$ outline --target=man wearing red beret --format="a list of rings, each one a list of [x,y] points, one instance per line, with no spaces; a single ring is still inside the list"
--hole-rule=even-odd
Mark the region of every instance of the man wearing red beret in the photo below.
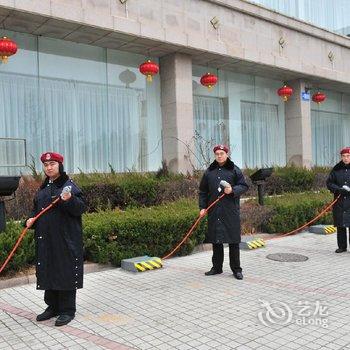
[[[83,286],[83,254],[82,231],[82,215],[86,208],[81,191],[66,174],[63,167],[63,156],[53,152],[42,153],[41,159],[46,177],[34,199],[34,208],[30,218],[25,222],[28,228],[33,226],[35,232],[37,289],[45,290],[44,301],[48,305],[45,311],[37,316],[37,321],[43,321],[58,316],[55,322],[55,326],[62,326],[67,324],[74,318],[76,310],[76,290]],[[55,206],[43,215],[33,224],[34,217],[58,197],[62,198]]]
[[[212,243],[213,247],[212,266],[211,270],[205,273],[207,276],[219,274],[223,272],[224,251],[223,244],[228,242],[229,246],[230,266],[235,278],[240,280],[243,279],[242,269],[240,263],[240,257],[239,244],[241,240],[240,213],[240,196],[248,190],[248,186],[240,169],[228,158],[229,148],[224,145],[216,145],[213,150],[215,156],[215,160],[205,172],[201,180],[199,188],[199,200],[200,216],[206,215],[206,208],[222,194],[222,190],[226,195],[208,212],[208,227],[205,243]]]
[[[334,224],[337,228],[337,239],[338,247],[335,252],[340,253],[347,251],[347,232],[349,232],[350,222],[350,147],[345,147],[340,151],[341,161],[334,166],[327,180],[327,188],[333,193],[335,198],[340,195],[339,199],[333,207],[333,216]]]

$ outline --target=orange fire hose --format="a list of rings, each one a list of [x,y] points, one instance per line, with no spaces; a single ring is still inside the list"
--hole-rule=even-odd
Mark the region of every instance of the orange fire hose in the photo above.
[[[293,230],[289,232],[280,234],[274,237],[269,238],[265,239],[266,241],[284,237],[287,236],[292,235],[297,233],[304,228],[310,225],[316,221],[332,208],[335,203],[339,200],[340,196],[339,194],[333,201],[329,204],[315,217],[311,220],[296,229]],[[191,235],[201,220],[204,216],[198,216],[198,217],[190,229],[183,238],[175,247],[175,248],[162,258],[163,259],[167,259],[173,255],[185,242]],[[207,214],[208,210],[214,206],[220,200],[225,196],[225,193],[219,197],[205,210]]]
[[[1,274],[16,251],[19,245],[23,239],[29,228],[25,227],[22,232],[12,250],[2,265],[0,269],[0,274]],[[49,205],[41,211],[33,218],[34,220],[32,224],[33,225],[38,218],[42,216],[42,215],[53,207],[60,199],[60,197],[58,197]]]

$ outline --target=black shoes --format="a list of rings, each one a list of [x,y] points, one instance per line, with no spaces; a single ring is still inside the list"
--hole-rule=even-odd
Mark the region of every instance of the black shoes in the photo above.
[[[36,320],[40,322],[40,321],[44,321],[52,318],[58,315],[54,312],[49,310],[45,310],[44,312],[38,315],[37,314]]]
[[[49,320],[50,318],[55,317],[58,315],[54,312],[49,310],[45,310],[45,311],[37,316],[36,315],[36,319],[38,322],[43,321]]]
[[[62,326],[66,325],[74,319],[74,316],[68,315],[66,315],[62,314],[64,315],[59,315],[59,316],[56,321],[55,324],[55,326]]]
[[[44,312],[38,315],[37,314],[36,320],[40,322],[40,321],[44,321],[52,318],[58,316],[58,317],[55,322],[55,326],[62,326],[67,324],[74,319],[74,316],[66,315],[59,315],[53,311],[45,310]]]
[[[242,280],[243,279],[243,275],[242,272],[233,272],[234,277],[238,280]]]
[[[220,270],[216,270],[213,266],[210,271],[206,272],[205,273],[206,276],[208,276],[220,274],[224,271]],[[234,277],[239,280],[241,280],[243,279],[243,275],[242,272],[238,271],[239,272],[233,272]]]
[[[346,250],[348,249],[343,249],[339,248],[335,250],[335,253],[340,253],[348,251]]]
[[[216,270],[213,266],[210,271],[205,272],[205,275],[208,276],[219,274],[220,274],[224,271],[220,270]]]

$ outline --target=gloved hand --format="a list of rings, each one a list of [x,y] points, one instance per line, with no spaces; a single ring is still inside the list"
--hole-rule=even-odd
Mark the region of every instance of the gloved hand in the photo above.
[[[72,196],[71,191],[72,186],[65,186],[62,191],[61,195],[60,196],[63,201],[68,201],[71,197]]]
[[[344,195],[342,196],[350,195],[350,193],[344,186],[339,189],[339,194]],[[347,187],[346,184],[345,187]]]
[[[346,185],[343,185],[342,188],[343,189],[347,191],[348,192],[350,192],[350,187]]]

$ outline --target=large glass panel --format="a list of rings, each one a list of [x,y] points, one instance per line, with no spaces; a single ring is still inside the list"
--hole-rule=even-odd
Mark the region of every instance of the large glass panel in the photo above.
[[[158,75],[151,84],[147,84],[145,77],[138,72],[138,65],[145,60],[144,56],[131,54],[92,46],[10,32],[7,34],[20,43],[21,50],[11,59],[8,65],[0,65],[0,138],[20,138],[26,140],[28,160],[34,159],[38,169],[40,169],[39,155],[45,151],[54,151],[62,153],[65,158],[65,166],[68,172],[85,172],[114,170],[120,172],[131,170],[142,171],[155,171],[161,166],[161,141],[160,85]],[[28,69],[22,69],[29,64]]]
[[[229,145],[229,126],[227,116],[225,119],[224,110],[224,104],[221,98],[198,96],[194,96],[194,105],[195,143],[198,168],[203,168],[208,166],[212,159],[212,149],[214,145],[223,143],[224,144]]]
[[[275,91],[281,86],[283,82],[251,75],[194,66],[193,71],[194,113],[194,120],[195,128],[208,143],[206,149],[211,151],[213,143],[227,143],[231,151],[231,158],[239,167],[256,167],[266,165],[285,165],[285,129],[284,104]],[[218,83],[211,91],[200,85],[200,77],[208,71],[216,72],[219,79]],[[198,143],[196,143],[196,156],[201,159],[203,152],[213,161],[213,152],[198,151]]]
[[[313,160],[315,165],[326,166],[332,166],[340,160],[339,150],[344,147],[350,145],[350,98],[348,95],[332,91],[325,91],[327,98],[325,102],[318,105],[312,102],[311,109],[312,141],[312,146]]]
[[[350,0],[272,0],[247,0],[277,11],[286,15],[300,19],[318,26],[335,32],[339,34],[350,36]]]
[[[350,115],[332,112],[328,112],[316,110],[311,110],[313,150],[313,157],[315,165],[324,166],[331,166],[339,161],[339,152],[342,147],[349,145],[348,136],[350,124]]]
[[[274,105],[241,101],[242,125],[243,147],[243,158],[245,162],[245,167],[253,168],[254,167],[264,167],[282,164],[280,148],[276,146],[281,144],[280,140],[281,136],[281,128],[278,117],[278,106]]]
[[[26,164],[26,157],[25,153],[26,149],[26,145],[25,140],[21,139],[9,138],[0,138],[0,176],[7,175],[19,175],[23,170]]]

